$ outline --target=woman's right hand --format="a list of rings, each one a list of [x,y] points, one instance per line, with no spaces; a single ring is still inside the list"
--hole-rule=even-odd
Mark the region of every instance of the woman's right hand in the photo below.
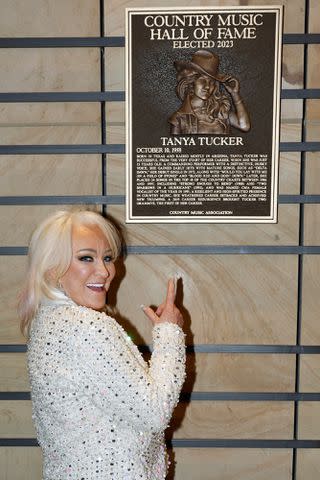
[[[175,281],[171,278],[168,282],[166,298],[164,302],[154,311],[151,307],[143,307],[143,310],[146,315],[151,321],[155,325],[162,323],[167,322],[179,325],[181,328],[183,325],[183,317],[180,311],[176,306],[174,302],[175,300]]]
[[[226,89],[232,96],[235,95],[239,94],[240,90],[240,85],[239,81],[236,77],[230,76],[223,84]]]

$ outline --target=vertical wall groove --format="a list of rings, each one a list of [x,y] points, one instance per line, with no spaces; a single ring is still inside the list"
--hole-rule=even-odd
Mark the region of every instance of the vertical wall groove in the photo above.
[[[298,258],[298,281],[297,304],[297,322],[296,343],[297,347],[301,345],[302,313],[302,309],[303,277],[303,269],[304,255],[299,253]],[[301,151],[300,178],[300,195],[305,195],[305,165],[306,151]],[[299,246],[304,246],[304,205],[302,202],[299,207]],[[299,438],[299,401],[294,401],[294,426],[293,437],[295,441]],[[301,358],[300,353],[296,354],[295,377],[295,393],[300,393],[300,376]],[[303,89],[307,88],[308,49],[308,44],[304,44],[303,59]],[[305,97],[302,101],[303,105],[302,112],[301,142],[305,142],[307,129],[306,122],[306,101]],[[293,448],[292,467],[292,480],[297,480],[297,449]],[[309,0],[305,0],[305,12],[304,33],[307,34],[309,27]]]
[[[101,132],[101,141],[102,145],[106,145],[107,141],[106,134],[106,107],[105,101],[102,101],[100,109],[101,115],[101,120],[100,124]],[[100,47],[100,88],[101,92],[105,92],[106,88],[105,87],[105,47]],[[104,152],[101,156],[101,171],[102,193],[103,196],[107,195],[107,177],[106,166],[107,156]],[[104,0],[100,0],[99,8],[100,18],[100,36],[102,39],[105,35],[104,7]],[[103,214],[106,214],[107,210],[107,205],[103,204],[102,209]]]

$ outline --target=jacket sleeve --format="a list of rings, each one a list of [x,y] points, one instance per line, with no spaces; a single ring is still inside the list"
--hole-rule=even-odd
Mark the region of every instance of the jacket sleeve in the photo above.
[[[80,326],[75,345],[75,361],[80,369],[83,382],[81,389],[85,395],[90,395],[93,403],[101,410],[106,412],[118,421],[124,422],[141,430],[161,431],[168,426],[174,408],[178,402],[181,389],[185,376],[185,335],[179,326],[166,322],[155,326],[153,330],[153,351],[149,364],[145,362],[137,348],[123,329],[111,318],[99,312],[93,312],[93,319],[80,314],[80,318],[75,319]]]

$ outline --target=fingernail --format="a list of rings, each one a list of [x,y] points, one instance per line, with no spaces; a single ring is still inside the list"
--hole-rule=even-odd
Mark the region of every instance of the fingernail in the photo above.
[[[177,280],[181,278],[181,274],[177,272],[175,272],[171,274],[169,278],[174,279],[172,280]]]
[[[138,307],[143,310],[146,308],[144,304],[142,304]]]

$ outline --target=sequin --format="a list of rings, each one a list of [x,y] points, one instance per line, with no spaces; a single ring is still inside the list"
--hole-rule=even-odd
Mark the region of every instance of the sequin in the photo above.
[[[185,376],[185,335],[180,327],[166,322],[153,327],[153,351],[149,364],[145,362],[141,354],[121,326],[109,316],[75,304],[70,300],[64,305],[48,302],[41,306],[32,324],[27,356],[31,390],[33,417],[39,443],[43,452],[43,480],[126,480],[165,480],[168,463],[164,439],[164,430],[168,426],[173,410],[178,403],[179,395]]]

